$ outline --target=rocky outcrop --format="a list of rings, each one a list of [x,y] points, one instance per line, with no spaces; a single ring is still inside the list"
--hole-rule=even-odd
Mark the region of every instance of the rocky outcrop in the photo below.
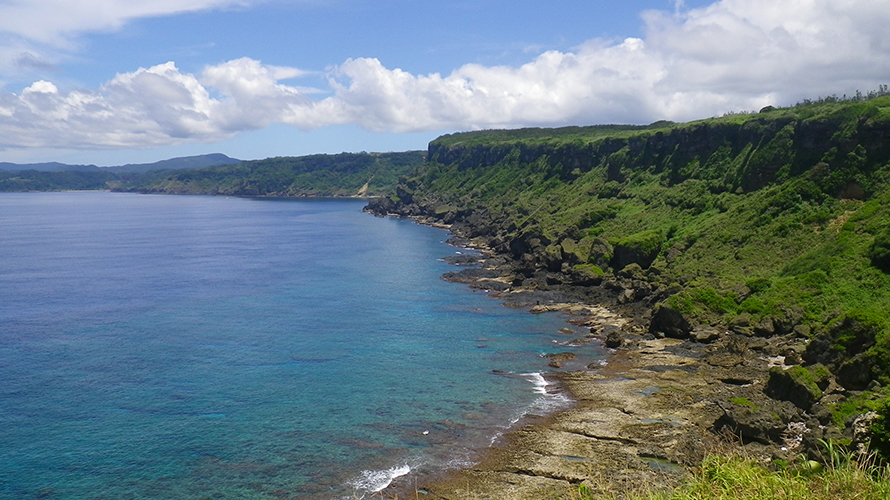
[[[823,397],[822,389],[817,385],[816,380],[810,370],[800,366],[793,366],[786,369],[774,367],[769,370],[769,378],[764,393],[775,399],[789,401],[799,408],[806,411],[811,409],[813,405]]]
[[[689,337],[692,330],[692,326],[688,320],[678,311],[665,304],[659,304],[653,311],[649,329],[650,333],[657,334],[662,334],[666,336],[680,339]]]

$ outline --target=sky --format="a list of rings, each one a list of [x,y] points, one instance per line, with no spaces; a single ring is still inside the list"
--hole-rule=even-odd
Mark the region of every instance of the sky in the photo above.
[[[326,153],[423,149],[439,135],[468,130],[617,123],[644,124],[662,120],[682,122],[776,105],[791,105],[803,99],[866,92],[890,81],[890,0],[450,0],[0,0],[0,161],[27,163],[51,161],[109,166],[216,152],[243,159]]]

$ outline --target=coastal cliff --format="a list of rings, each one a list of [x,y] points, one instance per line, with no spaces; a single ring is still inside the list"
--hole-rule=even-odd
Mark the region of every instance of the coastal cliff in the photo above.
[[[378,215],[394,215],[446,226],[466,242],[501,258],[482,265],[500,278],[480,285],[509,297],[515,292],[534,293],[539,307],[567,300],[606,306],[627,318],[609,345],[636,353],[632,370],[653,366],[644,353],[668,350],[676,362],[661,371],[690,373],[702,406],[694,427],[712,434],[725,429],[758,449],[768,461],[787,461],[790,438],[801,445],[793,450],[820,459],[820,439],[852,447],[866,438],[854,434],[855,421],[887,400],[886,384],[890,383],[890,322],[886,317],[890,289],[890,96],[854,102],[833,101],[680,124],[661,122],[646,126],[607,126],[472,132],[443,136],[430,143],[426,163],[401,180],[391,196],[372,201],[365,210]],[[687,466],[698,455],[649,443],[671,462]],[[608,329],[592,323],[591,331],[607,341]],[[652,351],[651,342],[676,342]]]

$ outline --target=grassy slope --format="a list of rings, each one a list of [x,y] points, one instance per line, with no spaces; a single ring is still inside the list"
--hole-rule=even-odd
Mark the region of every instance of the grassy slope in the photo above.
[[[776,110],[761,114],[738,115],[679,125],[657,124],[651,127],[600,127],[556,129],[549,134],[540,129],[453,134],[430,143],[430,163],[412,179],[418,193],[433,193],[444,203],[463,209],[485,208],[493,212],[514,239],[536,237],[551,245],[570,241],[584,247],[596,237],[617,241],[640,234],[660,234],[658,257],[654,264],[668,281],[684,284],[684,291],[670,299],[670,305],[703,323],[725,324],[744,315],[753,323],[765,318],[803,317],[803,321],[818,330],[847,315],[868,319],[880,341],[888,336],[888,323],[884,316],[890,300],[890,275],[876,266],[871,257],[876,240],[890,231],[890,96],[862,102],[832,103]]]

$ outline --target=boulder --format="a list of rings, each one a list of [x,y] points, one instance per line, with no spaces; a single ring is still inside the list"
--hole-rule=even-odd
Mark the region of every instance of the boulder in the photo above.
[[[874,363],[874,357],[868,353],[861,353],[842,363],[836,370],[838,383],[847,389],[858,390],[865,390],[872,381],[872,367]]]
[[[652,318],[649,328],[649,332],[655,334],[663,334],[669,337],[684,339],[689,337],[692,327],[689,321],[680,313],[666,304],[662,303],[655,308],[652,314]]]
[[[787,369],[776,367],[770,368],[769,377],[763,393],[776,400],[789,401],[802,410],[809,410],[815,402],[822,398],[823,394],[810,371],[801,366],[793,366]]]
[[[796,412],[791,408],[782,407],[781,404],[766,408],[742,398],[738,398],[720,405],[724,413],[714,424],[714,429],[719,431],[725,428],[731,431],[734,435],[739,436],[746,442],[754,441],[764,444],[781,443],[788,422],[796,416]]]
[[[693,339],[699,342],[706,343],[712,342],[720,338],[721,332],[719,329],[712,327],[704,327],[698,328],[692,331],[691,336]]]
[[[610,348],[618,348],[622,346],[624,342],[625,333],[619,328],[615,326],[606,326],[603,331],[605,335],[605,345]]]
[[[664,235],[659,231],[642,231],[644,232],[634,234],[620,240],[614,245],[614,254],[612,260],[613,267],[617,269],[622,269],[631,264],[635,263],[644,269],[649,267],[661,251],[661,247],[664,241]]]

